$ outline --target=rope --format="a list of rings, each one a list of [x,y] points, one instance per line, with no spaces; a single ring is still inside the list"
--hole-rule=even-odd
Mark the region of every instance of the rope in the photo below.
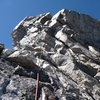
[[[39,70],[37,73],[37,80],[36,89],[35,96],[35,100],[37,100],[38,93],[39,83]],[[39,58],[38,66],[40,67],[40,60]],[[41,59],[41,54],[40,57]]]
[[[37,73],[37,80],[36,89],[35,96],[35,100],[37,100],[38,91],[39,83],[39,73]]]

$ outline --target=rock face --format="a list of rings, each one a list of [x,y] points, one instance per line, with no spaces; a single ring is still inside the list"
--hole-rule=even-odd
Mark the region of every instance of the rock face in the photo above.
[[[4,49],[0,57],[0,100],[35,100],[35,92],[37,84],[37,73],[39,73],[39,83],[37,100],[100,100],[100,21],[98,21],[85,14],[80,14],[76,12],[63,9],[56,14],[52,17],[49,13],[33,17],[27,17],[18,24],[13,31],[12,34],[14,44],[14,48],[12,50]]]
[[[4,48],[4,44],[0,44],[0,54],[1,54]]]

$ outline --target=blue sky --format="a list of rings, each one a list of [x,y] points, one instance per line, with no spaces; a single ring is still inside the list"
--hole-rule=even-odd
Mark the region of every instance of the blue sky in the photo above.
[[[44,13],[51,12],[52,16],[53,15],[60,10],[64,8],[80,12],[81,13],[87,14],[97,19],[100,19],[100,0],[0,0],[0,43],[4,43],[5,44],[5,48],[12,48],[13,43],[12,40],[11,33],[14,27],[26,16],[33,16],[38,15]]]

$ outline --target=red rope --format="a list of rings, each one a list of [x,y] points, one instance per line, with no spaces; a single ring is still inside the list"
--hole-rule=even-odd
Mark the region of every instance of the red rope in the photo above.
[[[37,100],[38,91],[39,83],[39,73],[37,73],[37,80],[36,89],[35,96],[35,100]]]
[[[35,96],[35,100],[37,100],[38,93],[39,83],[39,70],[38,68],[37,79],[36,89]],[[40,67],[40,60],[39,58],[38,67]],[[41,59],[41,56],[40,57]]]

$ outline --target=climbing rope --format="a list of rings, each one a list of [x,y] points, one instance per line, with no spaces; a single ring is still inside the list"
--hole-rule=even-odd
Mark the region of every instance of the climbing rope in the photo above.
[[[38,91],[39,83],[39,71],[37,74],[37,80],[36,89],[35,96],[35,100],[37,100]]]
[[[37,76],[37,81],[35,94],[35,100],[37,100],[38,93],[39,83],[39,71],[38,69]],[[40,67],[40,60],[39,58],[38,67]],[[40,57],[41,59],[41,55],[40,53]]]

